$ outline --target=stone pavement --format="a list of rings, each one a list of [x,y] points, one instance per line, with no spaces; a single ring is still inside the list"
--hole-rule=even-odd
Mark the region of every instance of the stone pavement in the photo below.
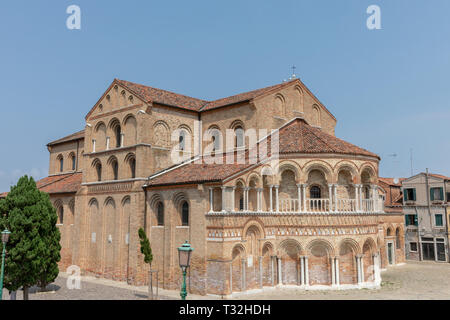
[[[420,262],[409,262],[403,265],[391,267],[382,273],[383,280],[381,289],[375,290],[364,289],[360,290],[334,291],[308,291],[292,289],[278,289],[236,296],[235,299],[252,300],[272,299],[283,300],[317,300],[340,299],[348,300],[359,299],[367,300],[392,299],[408,300],[427,299],[450,299],[450,263]],[[30,300],[148,300],[148,287],[131,286],[126,283],[86,276],[82,277],[80,290],[75,289],[71,290],[67,288],[67,274],[61,272],[56,281],[48,287],[48,292],[40,293],[37,288],[31,288],[30,293]],[[159,289],[159,299],[164,300],[180,299],[179,291]],[[203,296],[188,294],[188,300],[202,300],[219,299],[219,297],[209,296]],[[3,299],[9,300],[8,291],[4,290]],[[16,299],[22,299],[22,291],[18,291]]]

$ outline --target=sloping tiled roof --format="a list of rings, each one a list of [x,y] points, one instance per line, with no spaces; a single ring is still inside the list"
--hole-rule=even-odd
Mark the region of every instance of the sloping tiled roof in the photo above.
[[[450,180],[450,177],[444,176],[444,175],[429,173],[429,176],[437,178],[446,180]],[[427,173],[422,173],[425,174]]]
[[[69,173],[71,174],[66,174],[54,176],[47,177],[40,180],[36,182],[38,188],[42,191],[50,194],[63,193],[76,193],[81,186],[82,178],[82,173]]]
[[[208,101],[190,97],[165,90],[142,85],[127,81],[123,80],[115,79],[118,83],[126,87],[147,101],[151,101],[162,104],[172,106],[178,107],[194,111],[199,111],[201,107],[205,105]]]
[[[77,132],[60,139],[54,141],[47,144],[47,146],[50,146],[66,142],[78,140],[84,139],[84,135],[85,131],[83,130],[78,132]]]
[[[292,82],[298,80],[294,80],[247,92],[242,93],[228,97],[210,101],[194,98],[165,90],[155,88],[123,80],[116,79],[116,81],[138,95],[145,100],[176,107],[199,112],[206,111],[242,102],[251,100],[272,90],[281,88],[288,85]]]
[[[302,153],[328,153],[354,155],[361,155],[373,157],[379,159],[377,155],[354,145],[337,138],[307,124],[304,119],[296,118],[279,129],[279,150],[280,154]],[[248,161],[244,164],[226,164],[225,159],[222,164],[206,164],[204,160],[199,163],[192,162],[181,165],[164,173],[150,177],[147,185],[151,186],[213,182],[221,181],[245,169],[252,165]],[[270,150],[270,136],[268,137],[268,150]],[[248,150],[245,155],[248,160]]]
[[[243,93],[224,98],[209,102],[201,108],[201,111],[205,111],[210,110],[221,107],[238,103],[251,100],[259,96],[269,92],[272,90],[281,88],[290,83],[287,82],[263,88]]]
[[[336,137],[332,135],[328,134],[317,128],[311,127],[304,119],[297,118],[280,129],[279,137],[280,153],[329,153],[355,155],[361,155],[373,157],[380,159],[378,155]]]
[[[394,183],[394,178],[383,178],[379,177],[378,180],[378,185],[384,189],[385,193],[385,212],[401,212],[403,203],[401,187],[401,181],[406,180],[403,178],[399,178],[399,183]]]
[[[82,173],[72,173],[68,174],[64,174],[46,177],[36,182],[36,185],[39,190],[50,194],[67,193],[76,193],[81,186],[82,178]],[[0,194],[0,199],[4,198],[8,195],[8,191]]]

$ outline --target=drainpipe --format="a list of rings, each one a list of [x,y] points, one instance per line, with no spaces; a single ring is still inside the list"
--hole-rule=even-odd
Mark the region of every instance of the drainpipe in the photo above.
[[[431,210],[430,196],[429,183],[429,171],[427,167],[426,172],[426,186],[427,202],[428,210],[430,221],[430,227],[434,226],[433,225]]]

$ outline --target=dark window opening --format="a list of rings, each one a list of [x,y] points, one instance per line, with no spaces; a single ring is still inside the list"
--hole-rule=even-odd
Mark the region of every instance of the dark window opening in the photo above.
[[[112,163],[113,173],[113,178],[114,180],[118,180],[118,165],[117,161],[115,161]]]
[[[415,242],[411,242],[410,245],[410,251],[415,252],[417,252],[417,243]]]
[[[136,161],[134,158],[130,160],[130,164],[131,176],[133,179],[136,177]]]
[[[72,170],[75,171],[76,169],[76,157],[74,156],[72,156]]]
[[[413,214],[409,214],[405,215],[405,222],[406,226],[418,226],[417,219],[417,215]]]
[[[321,188],[318,186],[312,186],[310,189],[310,198],[313,199],[320,199],[321,197]]]
[[[59,215],[58,213],[59,219],[59,224],[63,224],[64,216],[64,208],[61,206],[59,209]]]
[[[64,161],[62,157],[59,159],[60,163],[60,172],[63,172],[64,168]]]
[[[118,148],[121,147],[121,129],[120,125],[117,125],[115,128],[116,143],[116,147]]]
[[[182,206],[182,226],[189,226],[189,206],[187,202],[184,202]]]
[[[97,176],[97,180],[100,181],[102,180],[102,166],[101,164],[97,164],[96,166]]]
[[[159,202],[157,208],[157,222],[158,226],[163,226],[164,224],[164,207],[163,203]]]

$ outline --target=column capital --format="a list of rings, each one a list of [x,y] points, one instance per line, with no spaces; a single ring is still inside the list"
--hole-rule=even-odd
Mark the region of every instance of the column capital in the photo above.
[[[304,185],[300,183],[298,184],[296,184],[298,188],[302,187]]]
[[[277,189],[281,186],[278,185],[274,185],[272,186]]]

